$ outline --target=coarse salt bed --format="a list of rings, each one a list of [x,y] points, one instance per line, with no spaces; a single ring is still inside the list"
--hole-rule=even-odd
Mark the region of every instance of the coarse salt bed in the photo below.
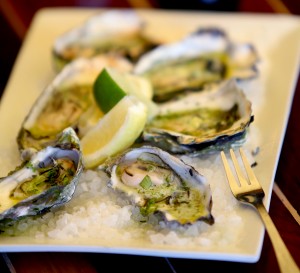
[[[230,193],[224,177],[223,169],[220,166],[220,160],[218,156],[211,155],[205,159],[197,159],[184,156],[182,158],[186,163],[192,165],[207,177],[210,182],[212,192],[213,204],[212,213],[215,219],[215,223],[211,226],[201,221],[186,227],[171,226],[153,216],[146,223],[137,221],[132,215],[136,213],[138,209],[131,205],[127,199],[124,199],[122,195],[107,187],[107,183],[109,179],[106,174],[99,170],[95,171],[89,170],[84,171],[80,178],[79,183],[73,198],[70,202],[59,208],[35,220],[24,219],[17,224],[14,233],[7,233],[6,235],[32,236],[38,240],[47,238],[66,241],[70,240],[87,238],[104,239],[108,237],[120,242],[144,241],[149,244],[160,245],[194,246],[207,247],[215,245],[234,244],[238,239],[239,234],[243,227],[243,221],[240,216],[236,214],[235,209],[237,203]],[[233,233],[231,228],[225,228],[230,226],[235,225],[235,232]]]
[[[72,241],[76,239],[93,239],[100,243],[114,240],[115,244],[123,243],[127,245],[163,245],[191,247],[209,248],[228,245],[236,246],[244,227],[244,222],[237,209],[239,203],[230,192],[219,154],[198,158],[191,158],[187,156],[181,156],[182,160],[193,166],[206,177],[210,184],[213,203],[212,212],[215,222],[212,226],[200,221],[192,225],[183,227],[168,225],[154,216],[150,216],[148,221],[144,222],[141,216],[137,213],[138,209],[134,206],[121,194],[113,190],[107,186],[109,179],[105,173],[99,170],[85,170],[80,177],[78,186],[71,201],[64,205],[36,219],[24,219],[11,228],[7,229],[1,236],[28,236],[37,240],[44,240],[48,238],[57,240]],[[259,147],[260,139],[259,133],[254,123],[250,127],[249,136],[245,146],[247,154],[251,158],[251,151]],[[257,91],[262,92],[262,90],[252,88]]]

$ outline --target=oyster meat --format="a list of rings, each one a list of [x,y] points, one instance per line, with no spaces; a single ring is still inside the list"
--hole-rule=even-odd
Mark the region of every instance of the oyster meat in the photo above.
[[[134,68],[134,73],[147,77],[153,85],[154,91],[154,100],[160,102],[168,100],[172,98],[183,91],[203,89],[207,83],[219,82],[225,79],[233,78],[238,79],[249,79],[257,76],[257,69],[256,64],[258,60],[258,56],[254,47],[250,44],[235,44],[231,42],[223,30],[216,28],[202,28],[197,31],[177,42],[161,45],[143,55],[136,64]]]
[[[123,58],[109,55],[100,55],[91,59],[81,58],[67,65],[44,90],[33,105],[29,113],[24,120],[17,137],[18,146],[21,152],[27,148],[34,148],[38,150],[46,146],[48,142],[53,140],[62,130],[70,126],[74,128],[80,138],[103,116],[93,97],[93,85],[95,80],[104,67],[112,67],[120,71],[129,72],[132,68],[132,64]]]
[[[220,85],[216,84],[211,85],[210,88],[203,91],[190,93],[175,100],[160,104],[160,112],[151,121],[147,123],[142,136],[143,141],[173,153],[187,153],[195,155],[221,150],[232,145],[241,145],[246,138],[248,127],[253,120],[251,103],[246,97],[242,90],[237,85],[235,80],[231,79],[226,81]]]
[[[114,53],[130,59],[131,61],[135,61],[141,55],[148,50],[154,47],[156,45],[148,38],[144,36],[143,29],[145,24],[134,11],[124,10],[113,10],[98,14],[90,18],[81,25],[65,33],[56,39],[53,48],[54,63],[56,68],[58,71],[67,63],[79,57],[92,57],[99,54],[108,53]]]
[[[76,187],[79,176],[83,168],[79,140],[75,132],[72,128],[66,128],[58,137],[54,144],[34,154],[30,160],[24,162],[7,176],[0,179],[0,223],[3,224],[11,222],[27,216],[33,216],[45,213],[52,208],[59,206],[67,202],[71,199]]]
[[[182,225],[191,224],[197,221],[204,221],[209,224],[213,224],[214,219],[211,214],[212,202],[212,198],[209,184],[204,176],[203,176],[192,167],[186,164],[181,160],[158,148],[149,146],[142,146],[144,147],[130,149],[118,156],[105,163],[105,167],[101,166],[110,176],[109,186],[126,194],[134,204],[138,206],[142,215],[146,216],[155,213],[160,212],[164,217],[167,222],[176,222]]]

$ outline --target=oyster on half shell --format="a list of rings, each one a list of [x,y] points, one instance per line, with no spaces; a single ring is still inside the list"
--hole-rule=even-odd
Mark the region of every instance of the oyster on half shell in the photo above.
[[[134,69],[134,73],[144,76],[149,79],[153,86],[154,92],[154,100],[160,102],[168,100],[179,94],[183,91],[187,91],[203,89],[207,83],[218,82],[229,78],[242,79],[247,79],[255,77],[258,75],[256,64],[259,59],[255,49],[252,44],[236,44],[229,40],[226,34],[223,30],[216,28],[202,28],[197,31],[176,42],[161,45],[143,55],[135,65]]]
[[[55,42],[53,47],[54,65],[58,71],[67,63],[77,58],[82,57],[89,58],[100,54],[113,53],[127,58],[131,61],[135,61],[138,57],[148,50],[154,47],[154,43],[143,34],[144,21],[138,16],[136,12],[128,10],[112,10],[95,15],[90,18],[81,25],[72,29],[58,37]]]
[[[226,81],[220,85],[216,84],[211,85],[210,88],[200,92],[189,93],[174,100],[160,104],[160,112],[151,121],[147,123],[141,138],[146,142],[173,153],[197,155],[201,153],[206,153],[221,150],[232,145],[239,145],[244,142],[247,134],[247,130],[250,124],[253,120],[251,103],[246,97],[242,90],[237,85],[235,80],[231,79]]]
[[[93,85],[95,80],[104,67],[112,67],[120,71],[129,72],[132,68],[132,64],[123,58],[110,55],[100,55],[91,59],[81,58],[76,60],[66,66],[43,91],[33,105],[29,113],[24,120],[17,137],[18,146],[21,152],[27,148],[34,148],[38,150],[46,146],[48,142],[56,138],[57,134],[67,127],[74,127],[80,139],[93,125],[95,125],[103,115],[96,103],[93,96]]]
[[[105,163],[105,167],[101,166],[110,176],[109,186],[126,194],[134,204],[138,206],[142,215],[146,216],[155,213],[160,212],[164,217],[167,222],[176,222],[182,225],[191,224],[197,221],[204,221],[209,224],[214,224],[214,219],[211,214],[212,202],[212,197],[209,184],[204,176],[203,176],[192,167],[186,164],[181,160],[158,148],[149,146],[144,146],[139,148],[135,148],[128,150]]]
[[[77,185],[78,179],[83,167],[79,140],[76,134],[72,128],[66,128],[62,133],[58,135],[57,140],[50,146],[36,153],[27,161],[25,161],[7,176],[0,179],[0,223],[3,224],[28,216],[33,216],[45,213],[51,209],[67,202],[71,199]]]

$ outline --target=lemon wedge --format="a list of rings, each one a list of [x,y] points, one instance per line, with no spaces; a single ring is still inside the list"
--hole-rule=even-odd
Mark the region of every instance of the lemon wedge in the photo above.
[[[141,133],[147,120],[147,107],[135,97],[130,95],[126,95],[107,113],[99,121],[95,127],[94,127],[85,134],[81,140],[81,145],[84,164],[86,168],[93,168],[101,164],[109,157],[131,146]]]
[[[158,110],[157,106],[152,100],[153,93],[153,89],[151,83],[145,78],[141,76],[135,75],[128,72],[122,72],[112,68],[104,68],[100,73],[96,79],[94,83],[93,88],[94,97],[101,110],[106,113],[112,109],[121,99],[127,95],[132,95],[138,98],[142,102],[146,105],[148,113],[148,118],[150,119],[157,114]]]

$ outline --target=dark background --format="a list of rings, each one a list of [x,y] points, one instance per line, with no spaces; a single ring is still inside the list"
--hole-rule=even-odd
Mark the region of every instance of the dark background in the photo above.
[[[253,273],[278,273],[279,269],[269,237],[265,235],[261,258],[257,263],[247,264],[230,262],[180,259],[172,259],[166,260],[162,258],[114,255],[90,253],[0,253],[0,273],[6,273],[10,272],[25,273],[44,272],[48,273],[72,272],[77,273],[81,272],[88,273],[103,272],[103,263],[110,267],[110,272],[178,272],[225,272],[238,273],[242,272]],[[23,41],[26,36],[26,32],[36,11],[44,7],[60,7],[64,6],[71,7],[143,7],[143,1],[97,0],[0,0],[0,97],[7,83],[12,68]],[[299,170],[300,158],[300,124],[299,120],[300,114],[300,83],[298,79],[288,124],[277,169],[275,180],[286,197],[298,212],[300,211],[299,195],[300,191],[300,174]],[[268,13],[288,13],[296,15],[300,15],[300,0],[205,0],[157,1],[151,0],[150,3],[153,8],[174,9],[189,9],[203,11],[218,11]],[[283,239],[299,265],[300,249],[300,227],[283,204],[279,197],[273,192],[269,213]],[[17,271],[9,271],[10,262]],[[139,270],[139,263],[144,264]]]

